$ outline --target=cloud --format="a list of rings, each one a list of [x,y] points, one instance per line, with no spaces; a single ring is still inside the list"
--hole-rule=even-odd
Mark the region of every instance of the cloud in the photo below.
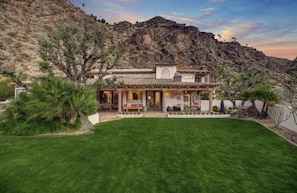
[[[135,14],[132,13],[124,10],[122,9],[100,9],[102,10],[97,10],[96,13],[98,15],[104,16],[104,20],[105,18],[107,22],[112,24],[112,23],[124,21],[128,21],[132,23],[134,23],[137,21],[143,21],[144,19]]]
[[[212,14],[215,9],[216,8],[208,8],[204,9],[199,10],[204,14],[208,15]]]
[[[221,23],[216,23],[206,22],[198,19],[185,17],[181,17],[184,15],[164,15],[160,14],[160,16],[165,17],[169,19],[173,20],[179,23],[187,23],[189,25],[194,25],[198,27],[202,26],[206,26],[211,29],[216,28],[233,29]],[[199,24],[199,26],[196,25]]]
[[[254,30],[258,29],[259,25],[255,23],[245,23],[247,24],[237,25],[233,25],[233,26],[228,28],[224,28],[219,34],[221,35],[221,39],[220,37],[219,40],[230,41],[232,40],[232,36],[233,37],[237,38],[237,40],[241,40],[245,38],[245,36],[250,35]]]
[[[91,0],[96,3],[100,3],[106,6],[107,7],[115,9],[122,9],[124,8],[120,5],[123,3],[135,3],[138,1],[136,0]]]
[[[174,12],[171,14],[179,16],[184,16],[185,14],[186,13],[182,13]]]
[[[92,0],[93,2],[98,3],[98,2],[101,3],[106,3],[110,2],[119,3],[134,3],[138,1],[139,0]]]
[[[232,37],[236,37],[236,32],[235,31],[228,29],[226,29],[222,31],[220,35],[221,35],[220,41],[222,39],[224,41],[231,41],[232,39]]]
[[[101,3],[106,6],[113,9],[123,9],[123,7],[117,3],[110,1],[102,1]]]
[[[224,2],[226,0],[210,0],[208,1],[215,2]]]
[[[266,54],[265,55],[283,58],[286,58],[292,60],[297,57],[297,46],[296,48],[297,41],[276,41],[274,42],[269,43],[265,42],[261,43],[257,42],[252,43],[253,46],[262,51]]]
[[[115,0],[119,2],[130,3],[134,3],[138,1],[136,0]]]
[[[136,0],[91,0],[97,4],[99,3],[102,5],[95,6],[91,8],[93,13],[100,17],[104,17],[105,18],[107,22],[112,23],[123,21],[127,21],[131,22],[142,21],[143,19],[138,16],[137,15],[126,10],[125,4],[128,3],[135,3],[138,1]]]
[[[190,23],[201,24],[202,22],[200,20],[183,17],[181,17],[166,15],[161,15],[162,17],[171,18],[169,19],[174,19],[176,21],[181,23],[186,22]]]
[[[255,23],[246,23],[248,24],[239,25],[238,28],[240,31],[250,31],[258,28],[258,25]]]

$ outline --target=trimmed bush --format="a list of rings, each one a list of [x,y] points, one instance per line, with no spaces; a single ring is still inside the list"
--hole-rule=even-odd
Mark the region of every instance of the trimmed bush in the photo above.
[[[232,114],[230,113],[234,110],[232,108],[228,108],[226,111],[227,114]]]
[[[244,116],[244,112],[243,109],[237,109],[236,114],[238,118],[242,118]]]
[[[215,105],[214,107],[213,105],[213,111],[215,112],[219,112],[219,107]]]

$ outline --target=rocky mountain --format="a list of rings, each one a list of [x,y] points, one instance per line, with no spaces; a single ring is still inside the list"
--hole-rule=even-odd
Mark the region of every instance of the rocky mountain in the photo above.
[[[254,64],[263,66],[267,68],[281,70],[291,68],[297,65],[286,59],[268,57],[260,51],[248,46],[243,46],[238,42],[228,42],[218,41],[212,33],[200,32],[198,28],[177,23],[158,16],[146,21],[133,24],[125,21],[117,23],[113,25],[108,25],[98,22],[92,17],[84,13],[80,8],[73,5],[67,0],[0,0],[0,40],[0,68],[8,68],[31,75],[38,73],[37,64],[40,59],[38,55],[38,38],[46,36],[54,31],[59,27],[63,25],[83,26],[83,24],[93,25],[105,31],[107,46],[115,45],[122,51],[123,55],[121,63],[121,67],[136,68],[148,68],[157,63],[176,63],[182,68],[195,68],[204,65],[214,68],[217,64],[234,65],[247,65]]]
[[[237,41],[227,42],[218,41],[212,33],[200,32],[198,28],[191,26],[187,26],[184,24],[179,24],[173,21],[167,20],[158,16],[147,21],[135,24],[124,22],[119,23],[113,26],[115,32],[122,35],[127,38],[120,42],[120,46],[125,54],[126,58],[125,57],[128,66],[142,67],[147,67],[156,62],[171,62],[179,64],[185,68],[194,68],[197,66],[206,65],[214,68],[218,63],[222,64],[245,65],[255,64],[270,68],[281,68],[286,67],[289,60],[265,56],[262,52],[251,47],[241,46]]]
[[[71,25],[78,26],[82,23],[87,23],[100,26],[100,24],[91,17],[87,15],[79,8],[74,6],[67,0],[0,0],[0,29],[1,27],[0,36],[0,67],[23,72],[30,74],[34,74],[37,70],[37,63],[40,59],[38,53],[38,39],[44,37],[53,32],[60,26],[65,25]]]

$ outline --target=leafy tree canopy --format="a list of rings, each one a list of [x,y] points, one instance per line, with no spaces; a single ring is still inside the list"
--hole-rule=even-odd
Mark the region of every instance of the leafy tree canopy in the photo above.
[[[234,107],[236,107],[236,101],[238,98],[240,93],[242,93],[247,90],[263,85],[267,84],[269,75],[268,71],[263,68],[259,66],[252,65],[242,66],[236,65],[232,68],[228,65],[219,64],[215,70],[215,75],[217,80],[223,83],[219,91],[219,95],[221,98],[230,100],[233,104]]]
[[[56,69],[65,74],[66,78],[73,82],[82,83],[86,83],[89,75],[92,70],[96,70],[99,75],[99,81],[101,81],[105,74],[104,72],[118,65],[120,57],[120,55],[114,47],[106,47],[104,39],[104,34],[96,28],[95,29],[91,29],[86,26],[82,29],[67,26],[58,29],[55,33],[51,34],[48,38],[43,38],[39,40],[40,47],[39,52],[41,57],[44,61],[40,63],[42,70],[51,73]]]
[[[249,100],[250,101],[252,102],[252,107],[255,111],[256,110],[255,101],[258,100],[262,101],[263,102],[263,106],[262,107],[261,112],[259,112],[260,118],[266,118],[269,106],[280,102],[280,99],[277,93],[272,90],[269,86],[260,86],[258,87],[253,89],[247,90],[243,92],[239,95],[239,98],[245,101]]]

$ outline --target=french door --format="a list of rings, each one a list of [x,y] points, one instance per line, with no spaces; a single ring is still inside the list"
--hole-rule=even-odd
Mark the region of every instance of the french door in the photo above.
[[[162,99],[161,91],[147,91],[146,95],[146,99],[147,105],[148,110],[163,110],[161,109],[162,105],[161,103]]]

